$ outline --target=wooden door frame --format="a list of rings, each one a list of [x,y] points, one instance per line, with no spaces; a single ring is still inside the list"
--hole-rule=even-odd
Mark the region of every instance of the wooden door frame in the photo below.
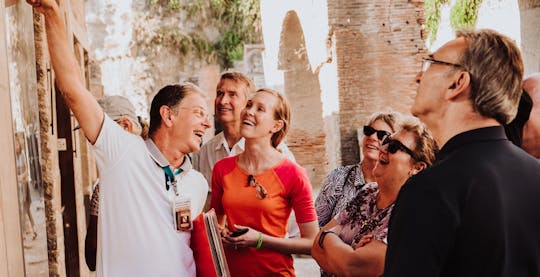
[[[65,148],[61,149],[59,145],[58,154],[58,159],[61,176],[61,202],[63,209],[64,249],[65,257],[66,272],[67,276],[80,276],[79,249],[77,222],[76,184],[74,170],[74,160],[73,137],[71,119],[71,112],[65,102],[58,87],[55,84],[56,104],[57,136],[59,141],[64,140],[61,144],[65,144]]]
[[[5,162],[0,168],[0,276],[25,276],[21,229],[19,213],[19,207],[17,182],[15,161],[13,123],[12,117],[11,98],[9,83],[7,45],[5,18],[6,12],[5,6],[0,1],[0,129],[4,131],[0,133],[0,151]]]

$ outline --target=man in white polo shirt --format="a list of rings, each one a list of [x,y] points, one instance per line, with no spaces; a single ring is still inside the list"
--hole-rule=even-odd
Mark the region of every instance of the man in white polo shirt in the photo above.
[[[145,141],[139,136],[128,133],[104,113],[96,100],[86,88],[66,35],[62,13],[54,0],[26,0],[38,11],[44,14],[49,51],[58,86],[67,104],[77,119],[88,140],[93,144],[101,178],[98,238],[97,276],[196,276],[196,271],[192,251],[189,246],[190,230],[178,230],[173,209],[178,199],[189,199],[193,202],[205,201],[208,186],[203,176],[192,168],[187,154],[198,150],[205,130],[210,127],[206,103],[202,93],[196,86],[189,84],[167,86],[161,89],[154,98],[151,105],[149,139]]]

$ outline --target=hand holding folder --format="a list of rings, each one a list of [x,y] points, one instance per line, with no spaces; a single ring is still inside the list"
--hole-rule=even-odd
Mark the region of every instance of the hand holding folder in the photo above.
[[[228,277],[230,274],[225,255],[218,226],[217,216],[212,208],[211,210],[205,213],[202,213],[193,220],[193,227],[191,235],[191,248],[192,248],[197,270],[197,276],[212,277]]]

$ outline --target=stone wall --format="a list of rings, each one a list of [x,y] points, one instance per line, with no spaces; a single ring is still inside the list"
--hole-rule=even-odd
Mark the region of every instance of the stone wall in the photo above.
[[[328,18],[335,45],[338,73],[339,101],[339,124],[342,159],[344,165],[356,163],[359,159],[359,151],[356,136],[356,129],[364,124],[368,116],[373,112],[391,109],[408,113],[415,93],[414,77],[418,72],[422,55],[427,54],[421,28],[424,21],[423,1],[391,0],[381,1],[353,0],[335,0],[328,2]]]
[[[307,172],[313,187],[320,187],[323,179],[327,172],[328,162],[326,147],[326,137],[323,122],[320,84],[317,74],[312,71],[308,60],[302,27],[295,11],[289,11],[286,15],[284,20],[280,43],[279,60],[278,69],[284,70],[284,92],[291,104],[291,126],[286,140],[290,150],[294,153],[297,163],[304,167]]]
[[[519,0],[520,8],[521,30],[521,48],[524,60],[525,68],[525,73],[528,74],[535,72],[540,72],[540,0]]]

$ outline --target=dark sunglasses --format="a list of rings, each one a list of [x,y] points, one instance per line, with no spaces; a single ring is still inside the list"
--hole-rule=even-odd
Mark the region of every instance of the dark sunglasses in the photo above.
[[[267,191],[264,186],[258,183],[254,176],[250,174],[248,177],[247,181],[247,185],[251,187],[255,187],[255,190],[257,198],[261,200],[265,198],[266,198],[267,194],[268,194]]]
[[[391,133],[383,130],[377,130],[370,126],[367,125],[363,127],[363,134],[366,136],[370,136],[374,133],[377,133],[377,138],[381,141],[383,141],[384,138],[391,135]]]
[[[415,155],[413,151],[398,140],[393,139],[389,136],[388,136],[383,140],[382,145],[384,145],[388,144],[388,145],[387,149],[389,153],[394,154],[399,150],[400,150],[408,154],[415,160],[417,160]]]

